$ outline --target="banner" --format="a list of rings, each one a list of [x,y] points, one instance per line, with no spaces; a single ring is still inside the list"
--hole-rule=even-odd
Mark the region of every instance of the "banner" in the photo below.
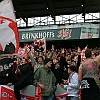
[[[19,46],[19,41],[18,30],[15,16],[13,7],[12,0],[1,0],[0,3],[0,51],[4,51],[2,53],[8,54],[6,53],[10,54],[8,53],[12,54],[10,53],[14,53],[16,52],[17,54]]]
[[[37,89],[33,89],[35,88],[32,86],[28,86],[28,88],[22,90],[24,90],[23,93],[24,91],[24,95],[21,91],[21,100],[41,100],[41,95],[42,97],[41,91],[38,86],[37,91],[36,91],[35,90]],[[15,99],[14,90],[10,88],[9,87],[4,85],[0,85],[0,100],[17,100]],[[60,87],[62,86],[58,85],[57,86],[57,91],[56,89],[55,93],[57,100],[65,100],[65,99],[67,96],[66,90]],[[81,87],[79,91],[79,96],[81,96],[81,91]],[[34,91],[35,91],[35,94],[34,95]],[[81,97],[80,98],[79,100],[81,100]],[[26,90],[27,93],[25,93]]]
[[[97,28],[87,28],[83,27],[82,29],[81,27],[81,32],[80,39],[84,39],[95,38],[99,38],[99,29]]]
[[[10,88],[6,86],[0,86],[1,90],[0,92],[1,94],[0,93],[1,97],[0,100],[16,100],[14,93],[14,91]],[[33,96],[29,96],[22,94],[21,95],[21,100],[35,100],[35,97]]]
[[[31,42],[35,39],[33,38],[40,39],[41,39],[45,37],[46,39],[46,41],[59,40],[75,39],[79,39],[80,38],[81,28],[64,28],[60,29],[54,29],[40,30],[25,29],[21,29],[21,31],[19,28],[19,34],[20,42]]]
[[[19,29],[19,34],[20,42],[32,42],[34,38],[39,39],[43,38],[44,36],[46,39],[46,41],[58,40],[62,40],[77,39],[84,39],[95,38],[99,38],[99,30],[98,26],[97,28],[93,28],[89,27],[91,28],[82,27],[82,28],[81,27],[77,28],[62,28],[58,29],[60,28],[56,29],[58,28],[54,29],[52,29],[42,30],[44,29],[38,30],[38,27],[37,30],[31,29],[33,28],[27,29]]]

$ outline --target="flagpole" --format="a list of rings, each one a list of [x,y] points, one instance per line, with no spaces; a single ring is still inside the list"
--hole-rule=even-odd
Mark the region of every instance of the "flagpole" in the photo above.
[[[2,97],[1,88],[1,84],[0,87],[0,100],[2,100],[1,95]]]

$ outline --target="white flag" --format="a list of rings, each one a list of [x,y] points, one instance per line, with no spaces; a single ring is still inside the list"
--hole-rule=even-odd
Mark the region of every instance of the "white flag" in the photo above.
[[[2,0],[0,3],[0,50],[5,51],[5,53],[14,53],[16,52],[17,54],[19,46],[19,41],[18,30],[15,16],[13,7],[12,0]]]

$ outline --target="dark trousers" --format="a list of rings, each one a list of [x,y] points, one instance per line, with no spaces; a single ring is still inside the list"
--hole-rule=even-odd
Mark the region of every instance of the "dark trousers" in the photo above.
[[[49,96],[42,96],[42,100],[53,100],[53,94]]]
[[[21,100],[20,94],[20,90],[29,85],[30,85],[30,82],[28,81],[20,81],[14,85],[14,91],[15,97],[17,100]]]

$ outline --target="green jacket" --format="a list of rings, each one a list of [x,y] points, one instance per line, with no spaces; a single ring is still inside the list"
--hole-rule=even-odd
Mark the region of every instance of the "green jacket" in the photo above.
[[[39,82],[44,85],[46,89],[44,90],[42,90],[42,95],[45,96],[50,96],[54,91],[55,93],[56,88],[55,81],[56,83],[56,79],[52,71],[48,68],[46,68],[45,66],[40,68],[35,72],[34,77],[34,83],[35,87],[38,81]]]

